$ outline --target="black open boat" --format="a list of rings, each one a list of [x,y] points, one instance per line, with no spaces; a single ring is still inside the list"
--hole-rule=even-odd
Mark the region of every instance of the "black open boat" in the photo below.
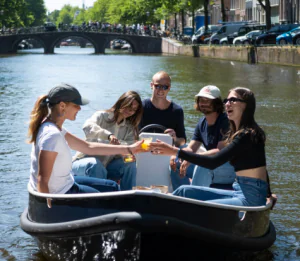
[[[21,228],[36,240],[41,251],[48,260],[148,260],[152,254],[152,260],[197,260],[196,253],[203,257],[203,249],[209,249],[213,248],[215,253],[221,249],[227,251],[259,251],[269,248],[276,239],[276,231],[269,218],[272,202],[260,207],[242,207],[226,205],[184,198],[158,192],[154,190],[139,190],[86,194],[48,194],[36,192],[28,184],[29,198],[29,204],[21,216]],[[152,184],[169,186],[171,192],[169,170],[169,156],[154,156],[149,153],[137,154],[137,185],[148,187]],[[169,135],[161,134],[150,134],[163,141],[170,143],[172,141]],[[150,133],[142,133],[140,137],[147,137]],[[209,260],[215,260],[211,256],[212,252],[208,252]],[[186,258],[189,252],[193,258]]]
[[[235,250],[257,251],[269,248],[276,239],[276,233],[273,225],[269,218],[271,203],[261,207],[245,207],[227,206],[219,204],[199,201],[151,191],[132,191],[89,194],[63,195],[45,194],[33,191],[29,187],[29,207],[23,213],[21,217],[21,226],[24,231],[34,237],[46,258],[50,260],[102,260],[104,259],[92,259],[105,253],[105,237],[109,237],[108,231],[118,241],[124,241],[132,250],[130,255],[140,256],[139,250],[134,250],[140,242],[136,235],[140,234],[145,238],[157,238],[157,235],[180,238],[184,238],[207,245]],[[47,199],[51,199],[52,207],[48,208]]]

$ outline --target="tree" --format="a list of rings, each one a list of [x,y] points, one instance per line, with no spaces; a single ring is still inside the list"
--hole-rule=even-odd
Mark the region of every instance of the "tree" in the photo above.
[[[225,7],[225,5],[224,0],[221,0],[221,7],[222,21],[224,22],[228,21],[226,12]]]
[[[261,5],[265,12],[266,16],[266,28],[267,30],[271,29],[271,9],[270,0],[264,0],[264,3],[262,0],[258,0],[259,4]]]
[[[187,2],[187,7],[190,12],[191,12],[192,16],[192,26],[193,30],[192,32],[194,35],[195,21],[195,10],[199,9],[203,4],[203,0],[190,0],[188,1]],[[204,4],[206,1],[207,0],[204,0]]]
[[[0,0],[0,5],[3,12],[0,22],[1,24],[1,29],[3,26],[10,27],[19,26],[23,26],[24,24],[21,18],[21,13],[23,12],[25,3],[24,0]]]
[[[60,11],[59,10],[55,10],[49,14],[47,18],[47,19],[55,24],[57,24],[57,22],[59,15]]]
[[[79,25],[80,25],[87,20],[89,20],[86,17],[86,11],[85,9],[81,9],[80,8],[79,13],[75,18],[73,21],[74,24]]]
[[[105,22],[108,20],[108,10],[110,5],[113,1],[102,0],[98,0],[94,3],[93,7],[88,10],[88,15],[90,19],[94,21]]]
[[[28,15],[32,15],[34,19],[31,24],[26,24],[29,26],[37,26],[41,25],[45,22],[46,18],[46,10],[44,2],[44,0],[25,0],[26,6],[26,11]]]
[[[66,24],[69,25],[73,23],[74,14],[73,16],[72,13],[72,7],[69,5],[65,5],[61,10],[58,17],[57,22],[58,23]]]

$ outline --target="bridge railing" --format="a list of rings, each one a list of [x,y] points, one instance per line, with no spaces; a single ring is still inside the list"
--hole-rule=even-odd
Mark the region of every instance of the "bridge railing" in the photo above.
[[[39,33],[60,32],[87,32],[104,33],[119,34],[136,35],[145,36],[160,37],[163,35],[157,32],[160,32],[156,30],[137,30],[130,28],[100,28],[96,26],[79,26],[65,25],[56,29],[56,28],[51,29],[43,26],[30,27],[12,28],[8,28],[4,31],[0,31],[0,36],[3,35],[29,34]]]

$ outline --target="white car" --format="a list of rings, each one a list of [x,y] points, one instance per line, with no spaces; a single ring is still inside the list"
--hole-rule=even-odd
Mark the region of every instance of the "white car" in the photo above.
[[[222,45],[228,45],[228,40],[227,36],[221,39],[220,40],[219,44]]]
[[[252,31],[243,36],[241,36],[234,38],[233,43],[234,45],[245,44],[250,44],[253,37],[260,35],[262,33],[261,30],[255,30],[253,31]]]

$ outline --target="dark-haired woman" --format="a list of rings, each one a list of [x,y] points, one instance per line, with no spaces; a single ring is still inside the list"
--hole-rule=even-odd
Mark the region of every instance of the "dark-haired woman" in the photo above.
[[[131,145],[114,146],[108,144],[90,143],[80,139],[68,132],[63,126],[64,120],[69,120],[74,121],[78,112],[81,110],[81,105],[85,105],[89,102],[82,98],[80,94],[76,88],[67,84],[60,84],[50,90],[48,94],[40,97],[36,102],[32,111],[31,116],[28,133],[29,141],[32,145],[30,177],[29,185],[35,190],[44,193],[62,194],[85,193],[90,193],[110,191],[118,191],[118,185],[114,181],[83,177],[74,178],[72,171],[72,157],[70,149],[80,151],[86,154],[97,155],[107,155],[136,153],[141,150],[141,141]]]
[[[266,200],[271,194],[266,166],[265,147],[265,132],[259,127],[254,118],[256,103],[253,92],[246,88],[238,87],[229,91],[228,97],[224,100],[225,108],[230,124],[230,130],[227,137],[226,143],[226,147],[216,154],[211,156],[207,156],[195,154],[178,149],[161,142],[152,143],[150,147],[154,154],[173,155],[178,155],[178,157],[203,167],[213,169],[223,164],[228,161],[233,165],[237,176],[236,181],[233,185],[233,191],[222,190],[195,186],[182,186],[173,192],[174,195],[201,200],[207,200],[218,203],[231,205],[246,206],[260,206],[266,204]]]
[[[114,105],[109,109],[105,111],[96,111],[85,123],[83,127],[87,141],[92,142],[108,143],[116,145],[125,144],[131,144],[138,140],[138,125],[141,119],[143,111],[141,99],[138,93],[134,91],[127,91],[126,93],[122,94]],[[136,162],[131,162],[125,163],[120,155],[90,157],[82,153],[76,153],[73,165],[73,171],[75,175],[94,177],[105,179],[120,180],[120,186],[121,190],[131,190],[136,184]]]

